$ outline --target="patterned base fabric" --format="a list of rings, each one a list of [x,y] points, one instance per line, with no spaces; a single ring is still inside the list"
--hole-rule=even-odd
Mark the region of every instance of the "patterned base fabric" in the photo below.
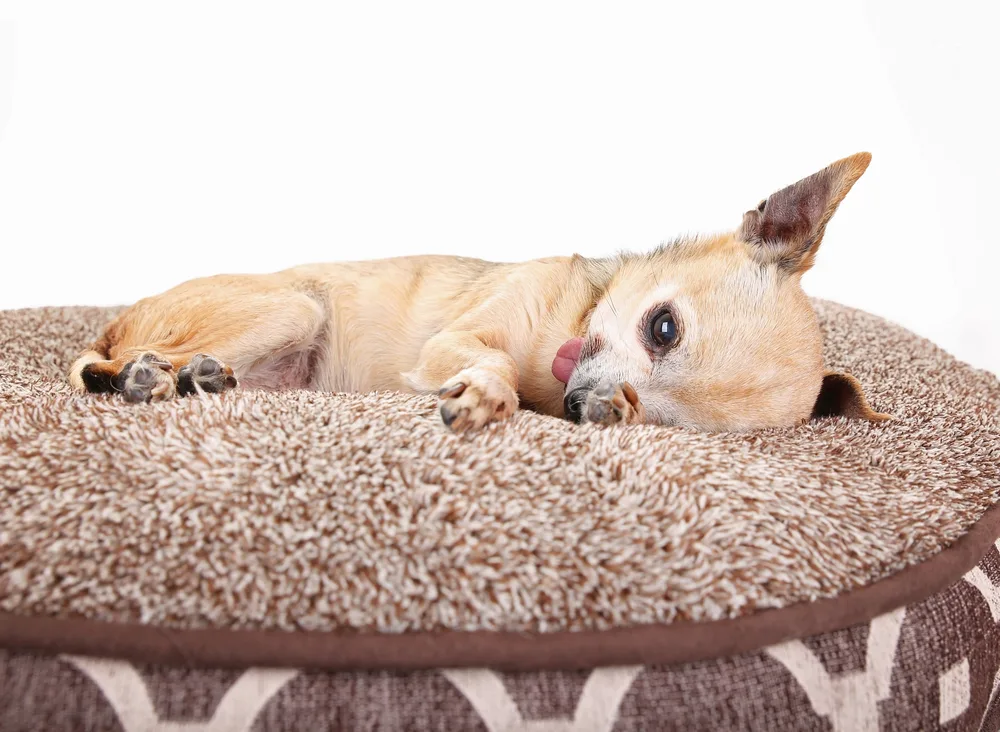
[[[113,730],[128,732],[275,732],[311,730],[486,730],[490,732],[603,732],[630,730],[829,730],[847,732],[886,730],[1000,731],[1000,539],[979,564],[954,585],[927,600],[883,614],[867,624],[765,648],[757,653],[677,666],[623,666],[576,672],[502,673],[484,669],[458,669],[409,673],[376,672],[326,673],[290,669],[196,670],[140,665],[93,658],[0,654],[0,728],[3,732]]]

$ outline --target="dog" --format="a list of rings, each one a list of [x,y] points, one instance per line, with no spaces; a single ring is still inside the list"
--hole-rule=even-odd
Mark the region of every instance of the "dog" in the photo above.
[[[68,380],[78,392],[112,392],[135,404],[242,388],[354,391],[392,390],[438,394],[440,418],[452,431],[465,432],[511,417],[520,406],[581,423],[671,425],[706,431],[735,431],[796,425],[814,416],[842,414],[878,422],[889,417],[872,410],[855,378],[823,370],[821,330],[799,280],[811,267],[831,216],[870,163],[870,153],[857,153],[775,193],[745,214],[733,232],[679,239],[645,254],[623,254],[608,258],[554,257],[519,263],[499,263],[449,256],[418,256],[359,262],[308,265],[266,275],[223,275],[189,281],[125,309],[71,367]]]

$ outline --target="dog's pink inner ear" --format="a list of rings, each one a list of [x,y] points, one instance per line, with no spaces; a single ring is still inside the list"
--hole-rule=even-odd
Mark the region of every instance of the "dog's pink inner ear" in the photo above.
[[[811,266],[824,234],[826,225],[849,190],[866,169],[871,159],[870,153],[860,153],[834,163],[826,168],[771,195],[756,208],[745,214],[740,230],[740,237],[752,247],[755,258],[766,264],[776,263],[786,271],[803,272]]]
[[[891,415],[875,412],[869,405],[860,382],[848,373],[828,372],[824,377],[819,395],[813,409],[812,419],[834,416],[843,416],[853,419],[861,419],[875,422],[879,422],[891,419]]]

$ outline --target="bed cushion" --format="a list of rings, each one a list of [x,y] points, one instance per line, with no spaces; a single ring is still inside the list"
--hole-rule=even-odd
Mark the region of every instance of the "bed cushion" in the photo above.
[[[960,363],[924,339],[873,316],[832,303],[815,301],[826,338],[826,364],[860,378],[874,408],[895,417],[886,424],[828,417],[791,429],[707,435],[673,428],[580,426],[528,412],[472,436],[454,436],[440,424],[433,399],[403,395],[237,392],[135,407],[112,396],[74,396],[62,378],[67,366],[115,309],[55,308],[0,312],[0,647],[8,648],[4,669],[56,662],[38,653],[71,654],[216,674],[255,667],[310,669],[327,683],[424,683],[460,689],[441,673],[399,674],[410,669],[504,669],[567,699],[558,679],[592,678],[566,669],[632,666],[645,669],[628,683],[629,693],[722,664],[738,690],[736,663],[767,676],[776,663],[770,647],[852,632],[949,591],[978,592],[977,619],[1000,617],[1000,606],[962,578],[983,560],[982,577],[1000,579],[989,562],[1000,519],[992,507],[1000,491],[1000,384],[994,376]],[[856,651],[831,651],[830,674],[868,667]],[[956,634],[919,653],[941,655]],[[967,677],[980,679],[995,658]],[[564,669],[552,677],[538,676],[542,669]]]

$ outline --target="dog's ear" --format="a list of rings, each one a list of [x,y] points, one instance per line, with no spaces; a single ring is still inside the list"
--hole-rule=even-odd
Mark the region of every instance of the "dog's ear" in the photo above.
[[[824,376],[821,389],[812,412],[812,419],[831,416],[843,416],[853,419],[861,419],[876,422],[891,420],[891,415],[876,412],[869,406],[860,382],[849,374],[836,372],[827,372]]]
[[[759,204],[757,208],[746,213],[739,232],[742,239],[750,246],[755,258],[766,264],[776,263],[786,272],[804,272],[812,266],[816,252],[822,240],[826,226],[839,204],[870,163],[871,153],[862,152],[838,161],[820,171],[773,194]]]

